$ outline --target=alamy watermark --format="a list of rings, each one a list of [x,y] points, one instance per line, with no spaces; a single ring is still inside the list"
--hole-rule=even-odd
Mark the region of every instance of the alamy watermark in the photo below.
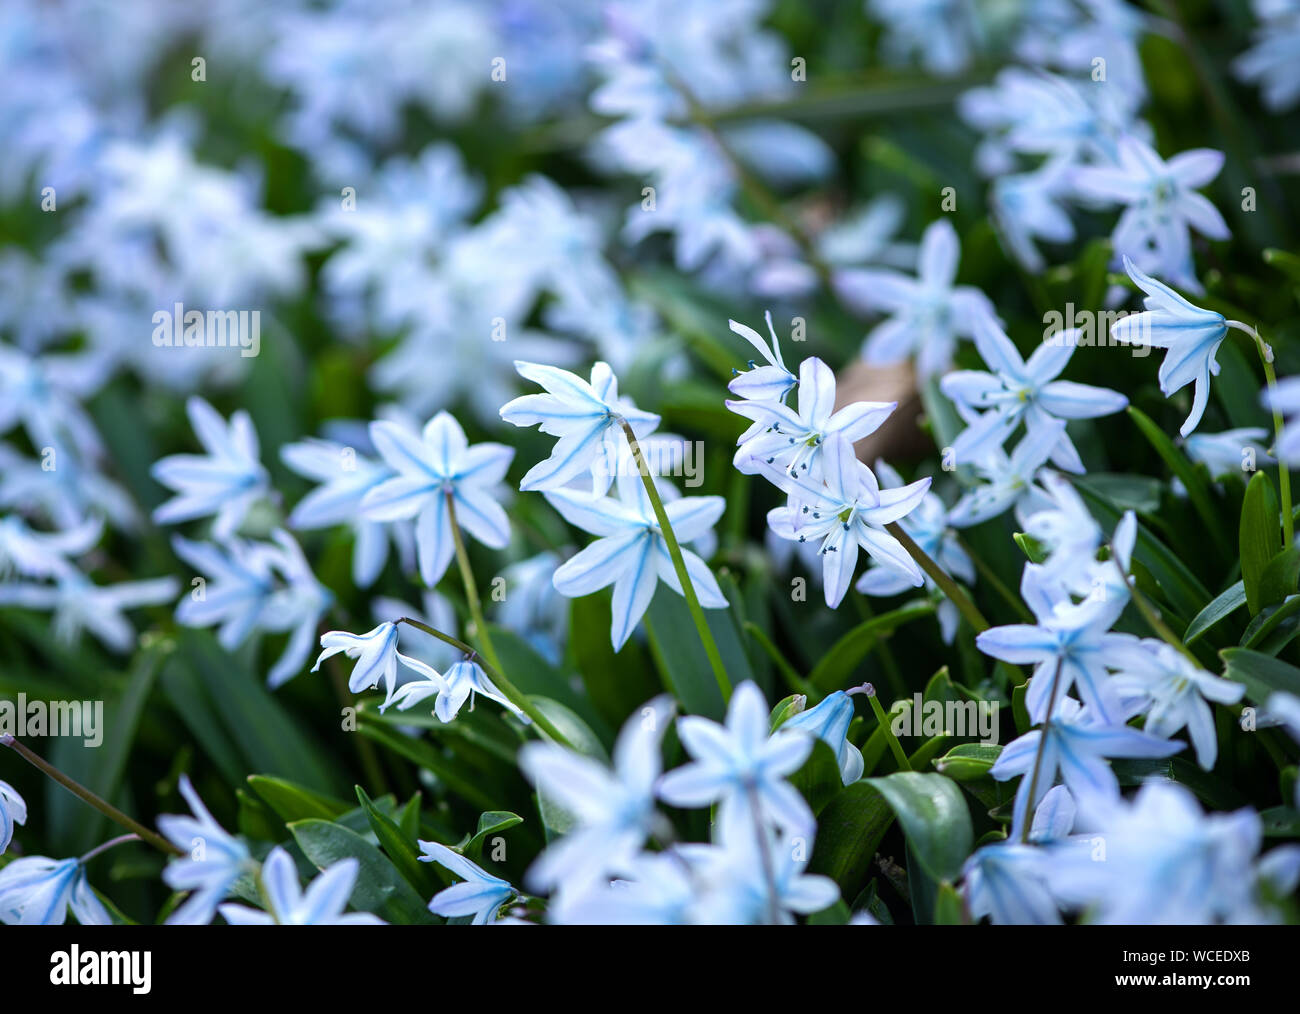
[[[978,738],[983,745],[997,745],[999,741],[999,703],[986,701],[932,700],[926,701],[919,691],[911,700],[899,699],[890,706],[891,730],[896,737],[931,738],[942,736]]]
[[[1109,311],[1077,310],[1073,303],[1066,303],[1064,312],[1049,309],[1043,316],[1043,343],[1055,346],[1069,344],[1075,347],[1100,347],[1117,346],[1130,348],[1134,357],[1145,358],[1152,350],[1148,324],[1150,318],[1137,315],[1140,322],[1129,341],[1120,341],[1113,337],[1111,331],[1114,324],[1127,317],[1134,316],[1134,312],[1125,310]]]
[[[100,700],[29,700],[25,693],[20,692],[15,700],[0,700],[0,736],[12,736],[17,739],[54,737],[65,738],[81,738],[87,748],[97,748],[102,744],[104,728],[103,717],[104,702]]]
[[[157,310],[153,316],[152,344],[157,347],[184,348],[238,348],[242,357],[256,357],[260,352],[260,310],[185,310],[184,305],[178,301],[171,310]]]

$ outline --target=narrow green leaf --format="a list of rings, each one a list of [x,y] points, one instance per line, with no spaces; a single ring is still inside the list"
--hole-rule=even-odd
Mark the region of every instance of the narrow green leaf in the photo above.
[[[1258,613],[1263,604],[1261,597],[1261,583],[1267,566],[1281,550],[1280,511],[1278,500],[1271,479],[1261,470],[1253,476],[1246,489],[1239,525],[1239,541],[1242,577],[1247,604],[1252,616]]]
[[[937,881],[958,879],[963,863],[973,847],[973,830],[965,799],[955,783],[938,773],[897,772],[886,777],[865,779],[884,796],[901,823],[909,844],[929,875]]]

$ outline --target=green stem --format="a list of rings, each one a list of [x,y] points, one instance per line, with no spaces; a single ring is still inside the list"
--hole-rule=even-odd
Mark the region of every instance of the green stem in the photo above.
[[[903,529],[897,522],[891,522],[884,527],[894,537],[956,607],[967,621],[977,633],[989,629],[990,625],[972,601],[948,574],[927,554],[917,544]]]
[[[1058,658],[1049,694],[1049,701],[1045,719],[1040,730],[1040,738],[1036,752],[1027,799],[1026,810],[1022,817],[1021,842],[1028,843],[1043,758],[1061,680],[1064,658]]]
[[[155,848],[167,854],[183,857],[186,853],[155,832],[148,829],[43,759],[9,734],[0,736],[0,745],[7,746],[28,762],[98,811]]]
[[[979,575],[988,584],[1008,603],[1019,618],[1032,625],[1036,620],[1017,595],[1015,595],[992,569],[970,546],[965,539],[958,536],[958,544],[967,554],[974,564]]]
[[[763,630],[751,621],[745,621],[742,628],[757,641],[783,675],[791,689],[810,698],[821,697],[820,692],[807,679],[803,678]]]
[[[493,667],[499,671],[503,668],[492,644],[487,624],[482,611],[482,607],[475,580],[462,535],[456,518],[453,495],[449,492],[446,496],[450,527],[452,533],[458,565],[464,585],[473,627],[473,636],[482,646],[482,654]]]
[[[900,771],[908,771],[912,770],[906,754],[892,729],[888,716],[880,703],[874,686],[870,682],[846,692],[851,696],[859,692],[866,696],[875,715],[880,729],[898,765]]]
[[[397,624],[404,623],[422,631],[458,649],[471,659],[475,659],[484,670],[490,680],[505,697],[531,719],[542,733],[555,742],[572,750],[578,750],[536,706],[533,702],[516,687],[495,667],[481,658],[473,647],[422,622],[409,617],[401,617],[393,622]]]
[[[1294,520],[1292,508],[1289,469],[1277,455],[1277,443],[1280,439],[1284,424],[1281,413],[1276,409],[1271,409],[1275,435],[1273,453],[1278,462],[1278,472],[1284,540],[1285,547],[1290,548],[1294,541]],[[1255,328],[1234,320],[1228,320],[1227,325],[1243,332],[1252,337],[1262,364],[1270,397],[1275,394],[1277,386],[1272,350]]]
[[[729,678],[687,570],[683,555],[656,487],[653,476],[632,428],[625,419],[619,419],[666,545],[693,620],[724,701],[729,701],[732,689]]]

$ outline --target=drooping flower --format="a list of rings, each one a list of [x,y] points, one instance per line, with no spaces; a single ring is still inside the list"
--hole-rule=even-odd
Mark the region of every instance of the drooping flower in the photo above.
[[[423,676],[426,665],[398,651],[398,632],[395,623],[385,622],[364,634],[356,635],[343,631],[329,631],[320,637],[322,650],[311,670],[316,672],[323,661],[341,652],[356,663],[347,683],[352,693],[359,693],[370,688],[382,686],[385,694],[384,708],[394,702],[397,685],[398,667],[400,663]]]
[[[432,898],[428,907],[431,912],[449,918],[473,916],[473,925],[487,925],[496,917],[498,910],[519,893],[508,882],[486,872],[466,857],[439,843],[420,840],[419,844],[423,854],[419,860],[423,862],[435,862],[462,878],[463,882],[441,891]]]
[[[402,662],[421,675],[421,679],[403,684],[382,707],[396,704],[399,710],[408,710],[416,704],[430,696],[436,695],[434,713],[444,724],[453,721],[467,700],[473,705],[475,696],[483,696],[505,707],[526,723],[531,721],[518,707],[501,693],[491,681],[481,666],[471,659],[463,659],[455,663],[442,674],[417,659],[402,657]]]
[[[369,489],[360,503],[363,518],[373,521],[401,521],[415,518],[420,574],[426,585],[432,586],[440,580],[456,551],[451,519],[453,508],[457,525],[489,548],[505,548],[510,538],[508,518],[492,492],[503,479],[515,450],[499,443],[484,443],[470,446],[460,425],[450,414],[441,411],[428,422],[419,436],[395,422],[379,421],[371,423],[370,434],[382,458],[398,474]]]
[[[543,433],[558,437],[549,458],[530,469],[521,482],[520,490],[559,490],[589,470],[593,478],[592,495],[606,494],[622,454],[624,436],[620,423],[625,420],[639,440],[653,432],[660,422],[659,416],[639,410],[630,400],[618,397],[618,380],[608,365],[599,361],[593,366],[589,383],[570,372],[550,366],[519,361],[515,365],[521,376],[542,386],[547,393],[520,396],[500,408],[501,419],[521,427],[538,425]]]
[[[268,474],[259,461],[258,439],[249,414],[241,409],[233,413],[228,425],[206,401],[196,396],[186,401],[187,412],[195,433],[206,452],[204,456],[183,454],[165,457],[154,464],[151,475],[178,495],[154,510],[153,519],[158,524],[171,524],[214,515],[213,534],[220,540],[235,534],[253,504],[268,493]]]
[[[741,372],[728,384],[728,390],[739,399],[761,401],[783,401],[790,390],[798,385],[799,381],[785,365],[771,315],[769,310],[765,317],[771,339],[770,345],[753,329],[734,320],[727,320],[731,331],[742,337],[756,349],[765,361],[766,365],[758,366],[751,361],[749,370]]]
[[[112,925],[112,919],[87,882],[85,870],[78,859],[72,858],[60,861],[41,856],[17,858],[0,870],[0,921],[12,925],[63,925],[70,907],[80,925]]]
[[[1225,319],[1221,314],[1195,306],[1164,284],[1146,274],[1126,256],[1124,266],[1130,277],[1146,294],[1143,312],[1127,315],[1111,325],[1110,334],[1115,340],[1129,344],[1168,349],[1159,369],[1158,377],[1162,393],[1168,398],[1188,384],[1195,384],[1192,410],[1180,428],[1180,434],[1186,438],[1199,423],[1207,406],[1211,376],[1217,376],[1220,370],[1215,354],[1231,326],[1253,334],[1245,325]]]
[[[842,782],[847,785],[861,778],[864,770],[864,760],[860,750],[848,740],[848,731],[854,717],[853,699],[843,691],[836,691],[826,696],[816,707],[799,712],[781,725],[781,730],[809,733],[825,742],[834,752],[840,768]]]
[[[679,595],[683,591],[653,508],[639,476],[621,472],[617,478],[617,497],[591,496],[569,490],[547,491],[546,498],[568,522],[599,537],[557,569],[552,581],[562,595],[580,598],[608,585],[614,584],[611,641],[616,651],[622,647],[647,609],[660,579]],[[666,498],[664,509],[681,549],[688,575],[703,608],[726,608],[727,601],[704,560],[684,546],[706,535],[725,509],[725,501],[719,496]]]
[[[265,911],[242,905],[224,904],[219,907],[220,914],[232,925],[384,925],[383,920],[368,912],[345,913],[346,908],[358,875],[360,864],[356,858],[344,858],[324,869],[304,892],[300,885],[296,865],[284,847],[276,846],[268,855],[261,868],[261,882],[265,890]]]
[[[12,840],[15,824],[26,824],[27,808],[24,799],[8,782],[0,781],[0,856],[6,852]]]

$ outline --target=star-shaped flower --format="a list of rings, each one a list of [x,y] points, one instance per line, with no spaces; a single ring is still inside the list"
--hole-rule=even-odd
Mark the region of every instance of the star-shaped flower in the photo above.
[[[640,476],[621,473],[617,480],[618,497],[589,496],[566,489],[546,492],[547,500],[573,525],[600,537],[556,569],[553,579],[555,588],[566,597],[581,597],[614,583],[611,641],[616,651],[621,648],[647,609],[660,579],[678,594],[682,593],[677,574]],[[708,534],[726,506],[719,496],[668,498],[663,506],[682,551],[683,560],[701,605],[706,608],[725,608],[728,604],[705,561],[684,546]]]
[[[324,869],[305,891],[300,886],[297,869],[288,852],[280,846],[275,846],[262,864],[261,881],[264,886],[267,910],[263,911],[237,904],[222,904],[218,910],[228,923],[235,925],[384,925],[383,920],[368,912],[345,913],[359,870],[359,861],[354,858],[344,858]]]
[[[1051,424],[1054,419],[1093,418],[1122,410],[1129,403],[1126,397],[1112,390],[1057,379],[1074,352],[1077,330],[1063,331],[1039,346],[1026,363],[1010,339],[994,321],[980,317],[974,328],[974,339],[979,352],[993,372],[957,371],[946,375],[941,382],[942,392],[954,401],[967,418],[968,426],[954,441],[952,447],[957,463],[981,460],[990,450],[1001,446],[1022,421],[1029,433]],[[1066,471],[1081,473],[1086,471],[1069,436],[1062,430],[1051,455],[1053,462]]]
[[[567,371],[546,365],[517,361],[515,367],[521,376],[542,386],[547,393],[520,396],[500,408],[501,419],[521,427],[538,425],[543,432],[558,438],[549,458],[530,469],[521,482],[520,490],[559,490],[587,471],[591,471],[593,496],[607,493],[622,453],[625,438],[620,423],[625,419],[639,440],[653,432],[660,422],[659,416],[639,410],[630,400],[619,397],[617,378],[607,364],[598,361],[592,368],[590,383]]]
[[[831,608],[837,607],[852,582],[860,547],[879,561],[893,567],[909,577],[914,587],[923,586],[923,573],[898,541],[883,527],[906,516],[922,502],[931,484],[928,477],[901,488],[882,490],[870,469],[856,458],[849,442],[837,434],[826,442],[822,467],[824,481],[818,485],[777,472],[766,473],[773,481],[796,494],[802,506],[776,508],[768,513],[769,528],[780,538],[802,542],[820,542],[825,600]]]
[[[450,414],[441,411],[426,424],[420,436],[395,422],[377,421],[370,425],[371,438],[385,462],[398,474],[367,491],[360,506],[363,518],[374,521],[397,521],[415,518],[420,574],[426,585],[432,586],[440,580],[456,551],[449,502],[453,503],[457,525],[488,547],[499,549],[509,544],[509,518],[494,496],[494,488],[502,481],[515,450],[499,443],[484,443],[470,446],[462,428]]]
[[[187,414],[207,456],[182,454],[165,457],[154,464],[151,474],[160,483],[179,494],[153,511],[153,520],[160,524],[170,524],[215,515],[213,534],[219,539],[229,538],[236,532],[252,505],[268,493],[268,474],[260,463],[257,433],[247,412],[239,410],[232,415],[228,425],[206,401],[196,396],[186,401]]]

